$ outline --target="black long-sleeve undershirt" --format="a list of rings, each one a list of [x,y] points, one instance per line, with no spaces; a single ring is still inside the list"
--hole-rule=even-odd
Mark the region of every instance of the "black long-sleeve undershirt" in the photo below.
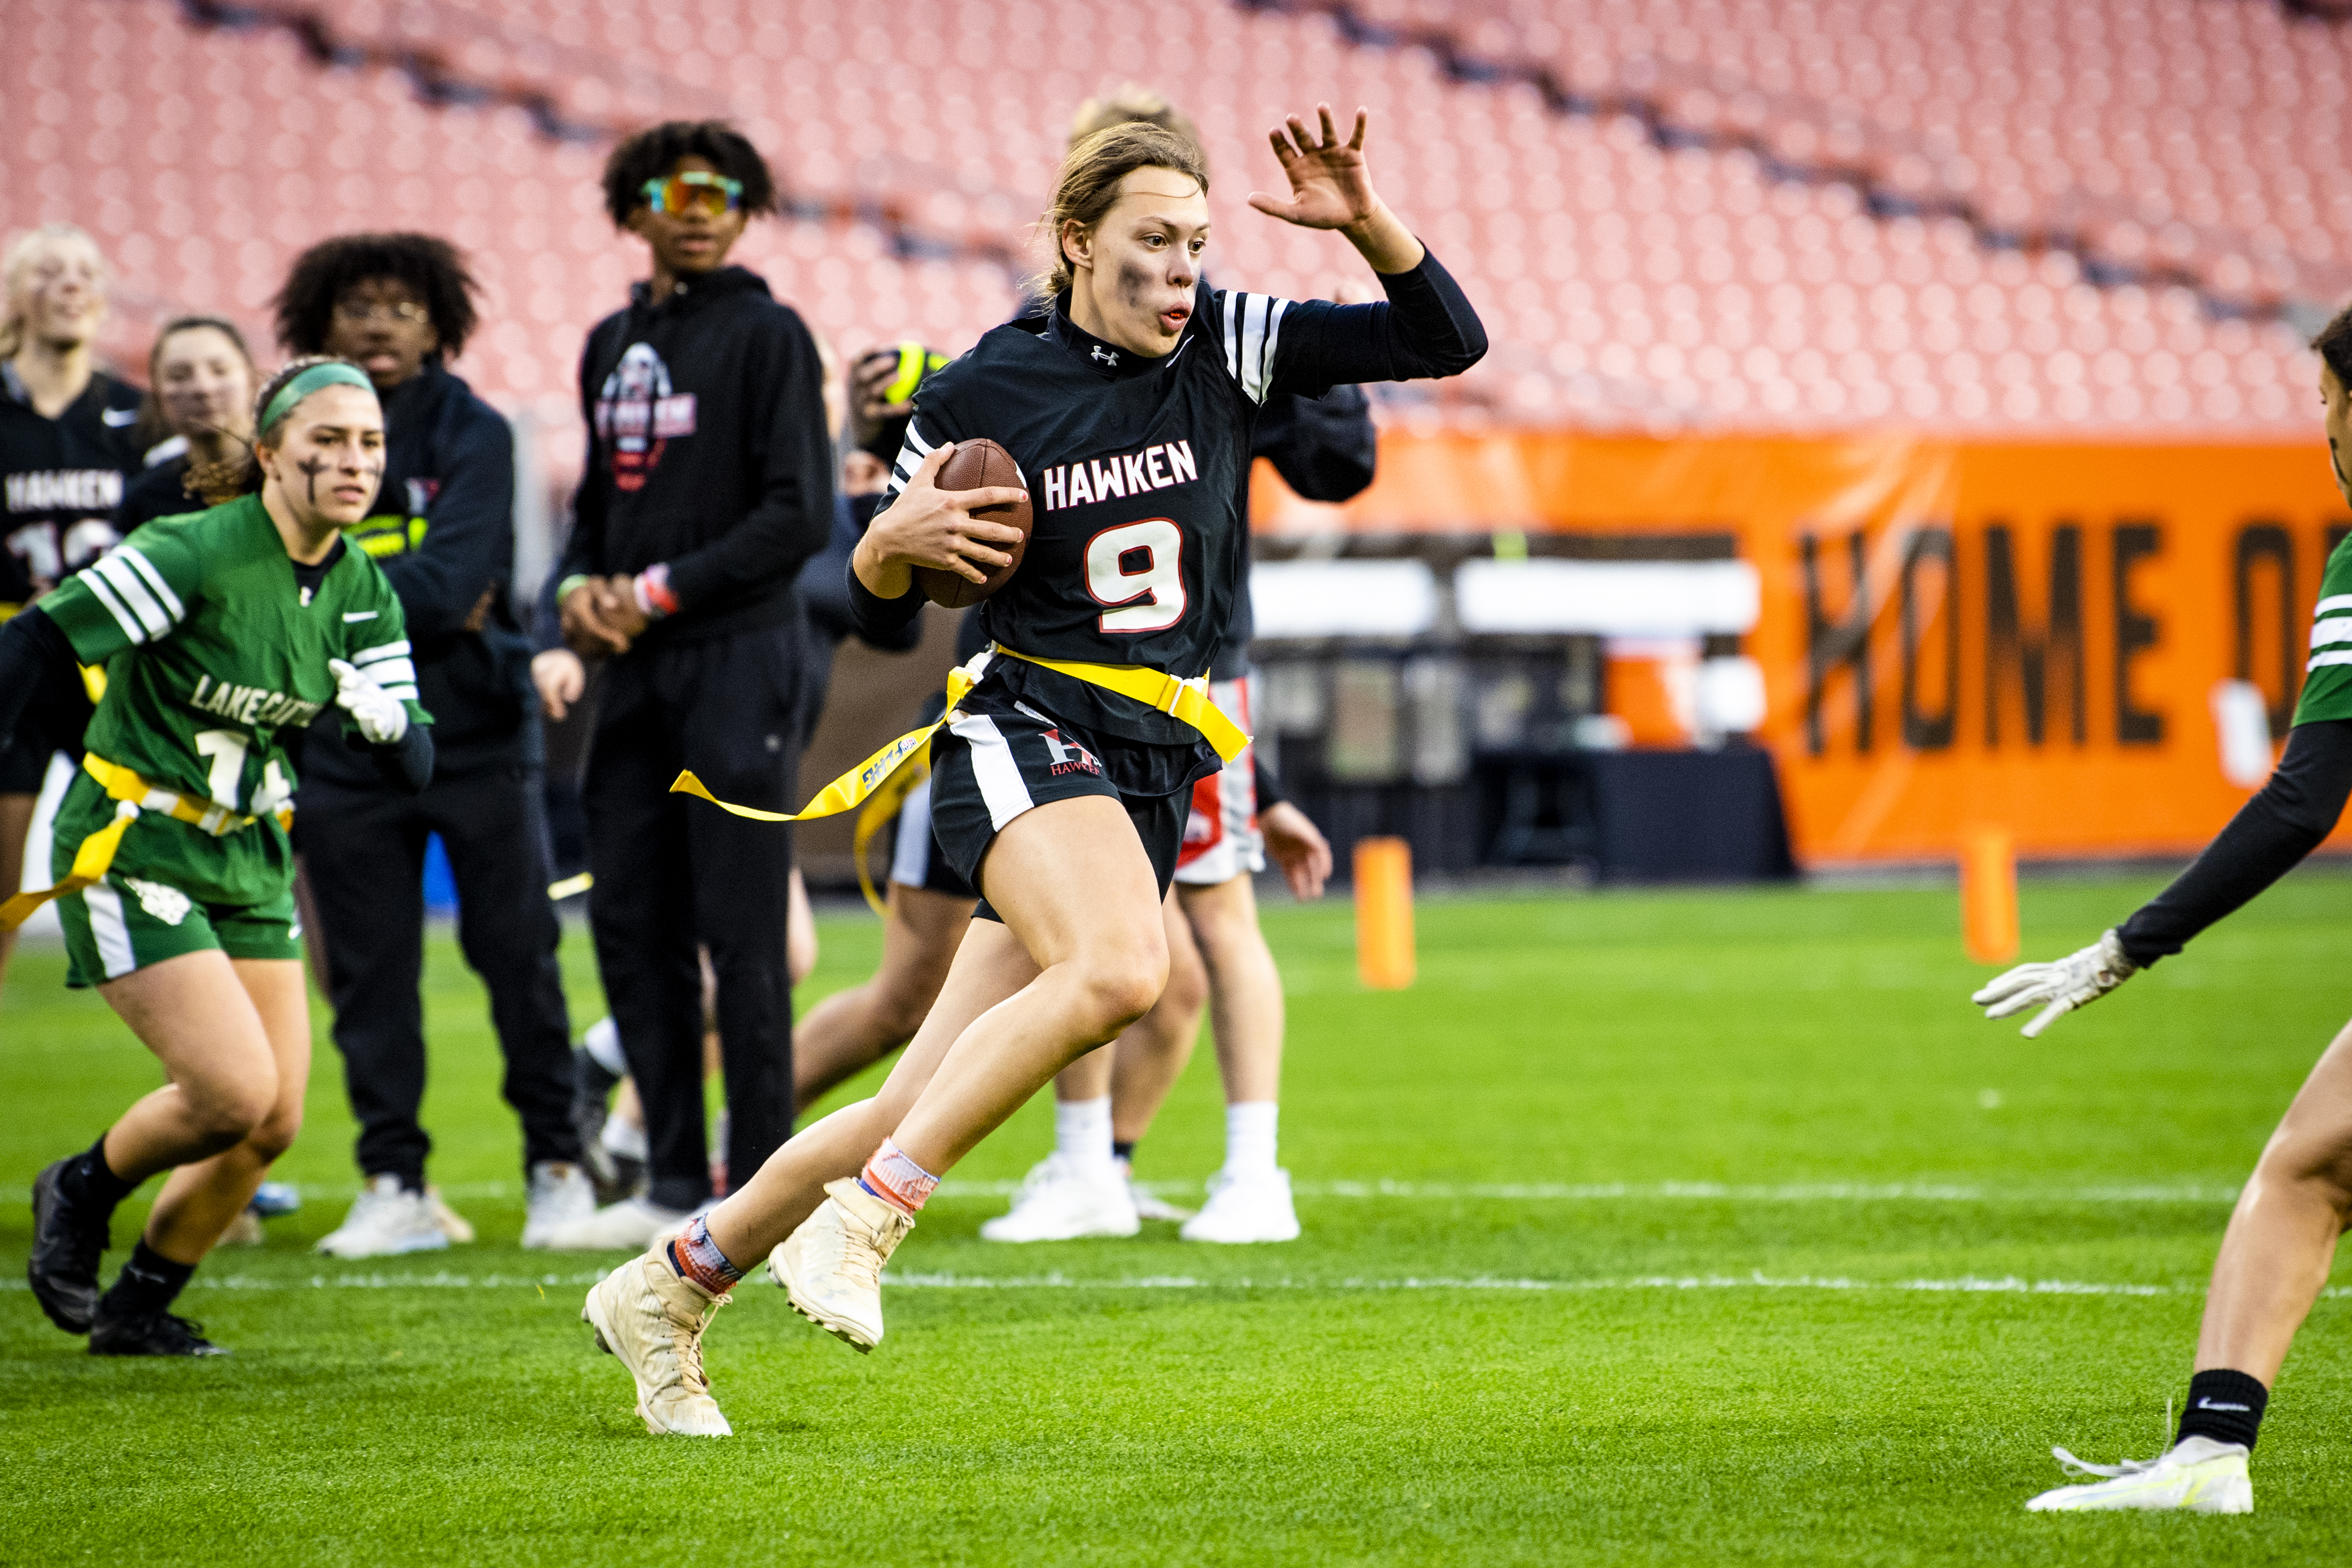
[[[2308,855],[2334,829],[2352,794],[2352,720],[2317,720],[2294,727],[2282,759],[2263,789],[2247,802],[2189,867],[2117,929],[2117,939],[2135,965],[2144,967],[2181,950],[2191,938],[2252,900]]]
[[[57,622],[36,605],[28,607],[0,624],[0,745],[5,742],[26,702],[47,679],[73,671],[78,662],[71,643]],[[400,741],[383,747],[365,742],[353,733],[350,743],[368,752],[381,777],[393,788],[420,795],[431,780],[435,754],[429,726],[411,722]]]

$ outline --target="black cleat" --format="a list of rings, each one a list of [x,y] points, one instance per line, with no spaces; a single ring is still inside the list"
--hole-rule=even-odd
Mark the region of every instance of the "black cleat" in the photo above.
[[[163,1310],[150,1314],[116,1318],[100,1316],[90,1329],[89,1350],[92,1354],[128,1356],[212,1356],[230,1354],[229,1351],[204,1338],[201,1325]]]
[[[33,1187],[33,1243],[26,1268],[30,1288],[50,1320],[68,1333],[82,1334],[90,1332],[100,1293],[99,1270],[101,1257],[109,1243],[108,1228],[102,1221],[95,1227],[81,1222],[59,1188],[59,1178],[74,1155],[51,1165],[40,1173]]]

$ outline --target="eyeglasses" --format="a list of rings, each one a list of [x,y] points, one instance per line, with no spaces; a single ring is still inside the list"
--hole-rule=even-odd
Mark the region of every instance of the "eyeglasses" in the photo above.
[[[363,326],[379,320],[394,321],[415,325],[429,324],[430,313],[426,307],[412,301],[402,301],[387,303],[341,299],[334,305],[333,313],[337,319]]]
[[[677,215],[696,207],[713,218],[740,207],[743,187],[741,182],[712,172],[690,171],[646,181],[642,190],[653,212]]]

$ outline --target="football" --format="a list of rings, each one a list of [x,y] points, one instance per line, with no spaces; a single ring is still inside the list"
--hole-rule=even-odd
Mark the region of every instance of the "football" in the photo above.
[[[1012,525],[1024,536],[1011,548],[1011,560],[980,583],[944,569],[916,567],[915,580],[930,601],[951,609],[980,603],[1000,591],[1019,570],[1033,523],[1033,506],[1025,495],[1016,506],[1001,505],[974,510],[975,518]],[[1025,488],[1025,480],[1011,454],[992,439],[976,438],[961,441],[935,478],[941,490],[957,491],[996,486]]]

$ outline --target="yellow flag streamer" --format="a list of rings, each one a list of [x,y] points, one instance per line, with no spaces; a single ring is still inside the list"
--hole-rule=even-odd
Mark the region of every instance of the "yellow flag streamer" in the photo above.
[[[880,830],[900,813],[907,796],[929,776],[928,755],[917,754],[879,786],[862,806],[854,830],[853,853],[862,894],[877,915],[887,915],[885,900],[875,885],[868,865],[868,846]]]
[[[961,703],[978,682],[986,666],[984,658],[950,673],[946,689],[947,707],[939,720],[898,737],[825,787],[798,813],[780,813],[726,802],[712,795],[690,769],[680,772],[670,790],[698,796],[740,818],[769,822],[791,822],[837,815],[878,796],[888,780],[922,750],[935,732],[956,716]],[[1251,737],[1208,699],[1205,676],[1188,681],[1147,667],[1098,664],[1039,659],[998,646],[992,652],[1046,668],[1150,706],[1199,729],[1227,764],[1238,758]],[[856,842],[859,854],[860,879],[870,903],[881,908],[864,865],[863,847],[920,777],[919,773],[887,792],[887,805],[877,804],[871,829],[862,814]]]
[[[16,928],[44,903],[80,891],[100,880],[108,873],[128,824],[144,810],[160,811],[217,837],[250,826],[257,819],[215,804],[195,801],[175,791],[149,783],[132,770],[90,753],[83,758],[83,769],[104,787],[109,797],[120,802],[115,817],[107,825],[86,836],[78,847],[68,874],[49,889],[16,894],[0,904],[0,930]],[[277,814],[282,826],[291,822],[291,810],[283,808]]]

